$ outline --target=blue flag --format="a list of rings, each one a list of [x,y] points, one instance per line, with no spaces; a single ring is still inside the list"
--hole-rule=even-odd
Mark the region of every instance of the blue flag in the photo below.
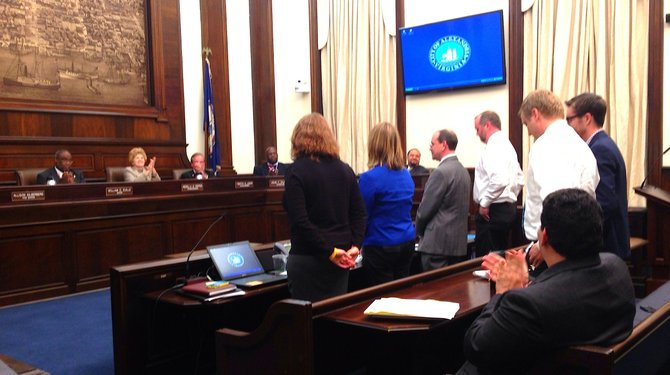
[[[205,57],[204,72],[204,113],[203,130],[205,131],[206,139],[206,145],[208,161],[208,165],[212,170],[216,171],[217,165],[220,165],[220,148],[217,136],[214,103],[212,92],[212,78],[209,60]]]

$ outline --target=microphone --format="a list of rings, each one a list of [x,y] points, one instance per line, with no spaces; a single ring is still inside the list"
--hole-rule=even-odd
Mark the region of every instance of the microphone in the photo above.
[[[653,167],[654,169],[661,160],[662,160],[664,155],[669,151],[670,151],[670,147],[668,147],[662,152],[661,156],[657,159],[653,165]],[[640,186],[640,188],[643,188],[645,185],[647,181],[648,177],[648,175],[646,175]]]
[[[208,233],[213,227],[217,223],[223,219],[227,215],[227,211],[225,211],[219,216],[218,216],[216,220],[212,222],[200,238],[192,248],[189,252],[186,261],[186,276],[180,286],[182,286],[186,284],[188,280],[191,276],[190,271],[190,258],[193,253]]]

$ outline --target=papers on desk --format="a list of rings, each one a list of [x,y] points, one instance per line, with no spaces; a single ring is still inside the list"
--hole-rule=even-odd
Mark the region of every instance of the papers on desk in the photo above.
[[[452,319],[460,307],[458,303],[449,302],[434,300],[406,299],[392,297],[390,298],[383,298],[375,300],[364,312],[364,316],[391,318],[444,319]]]

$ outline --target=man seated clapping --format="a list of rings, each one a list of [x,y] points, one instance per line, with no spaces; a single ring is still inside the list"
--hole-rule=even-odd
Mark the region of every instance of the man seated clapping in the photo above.
[[[544,199],[537,237],[539,252],[549,268],[530,281],[524,250],[507,251],[503,257],[495,253],[485,255],[483,266],[489,270],[491,279],[495,282],[496,293],[467,331],[464,338],[464,351],[467,361],[457,374],[504,373],[525,373],[551,351],[575,345],[610,345],[625,339],[632,331],[635,308],[634,290],[626,265],[619,257],[610,253],[599,253],[603,246],[602,234],[603,226],[602,212],[596,200],[583,190],[573,188],[555,191]]]
[[[62,149],[55,152],[55,166],[48,169],[38,174],[36,180],[36,184],[45,184],[49,185],[62,184],[85,183],[84,174],[78,169],[70,168],[73,162],[71,153],[68,150]]]

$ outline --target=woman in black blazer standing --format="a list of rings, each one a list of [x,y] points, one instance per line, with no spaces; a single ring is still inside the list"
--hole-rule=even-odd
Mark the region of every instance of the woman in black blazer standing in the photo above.
[[[291,154],[294,162],[289,168],[285,177],[284,206],[288,214],[291,226],[291,250],[287,265],[289,291],[293,298],[316,301],[341,294],[347,293],[349,269],[354,266],[365,232],[366,214],[356,178],[352,169],[339,159],[339,148],[329,125],[323,116],[317,113],[311,113],[298,121],[291,138]]]

